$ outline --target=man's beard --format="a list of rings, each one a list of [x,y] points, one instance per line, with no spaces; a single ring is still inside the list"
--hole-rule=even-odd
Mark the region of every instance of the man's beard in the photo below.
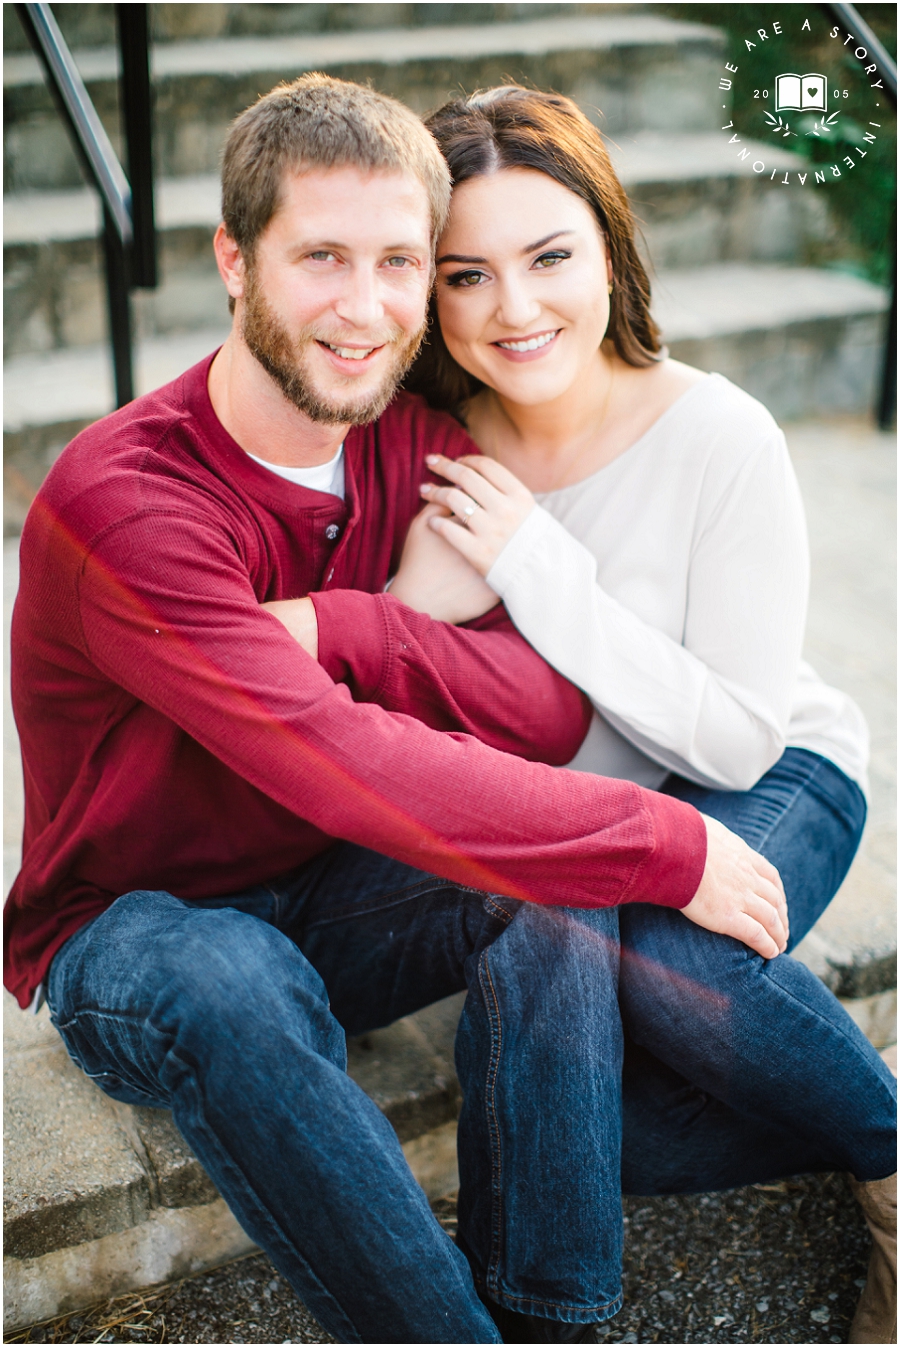
[[[285,397],[314,422],[329,425],[370,423],[381,415],[392,399],[398,386],[413,362],[425,332],[427,319],[415,333],[406,335],[394,324],[386,339],[393,347],[393,359],[380,387],[366,394],[363,401],[341,402],[330,398],[315,386],[306,353],[315,340],[326,340],[310,326],[300,329],[293,339],[272,311],[257,281],[254,270],[251,266],[245,273],[242,322],[242,336],[249,350],[276,383]]]

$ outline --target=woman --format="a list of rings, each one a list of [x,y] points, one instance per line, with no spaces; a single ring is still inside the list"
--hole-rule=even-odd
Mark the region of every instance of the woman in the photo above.
[[[595,708],[591,731],[572,765],[669,792],[720,819],[779,867],[788,896],[792,947],[807,932],[835,893],[856,851],[865,816],[866,727],[856,706],[800,662],[809,571],[802,508],[782,435],[764,408],[718,375],[707,375],[667,358],[649,311],[649,286],[634,245],[632,216],[598,133],[568,99],[509,86],[446,105],[428,122],[450,165],[454,188],[450,222],[439,243],[432,334],[408,382],[434,405],[452,410],[466,426],[482,456],[431,462],[438,481],[421,485],[428,506],[413,526],[391,593],[443,621],[466,621],[502,598],[519,629],[544,657],[587,693]],[[621,908],[621,1010],[625,1029],[623,1189],[637,1194],[725,1188],[805,1170],[847,1169],[877,1247],[850,1341],[895,1342],[891,1268],[893,1084],[890,1074],[836,1001],[804,966],[784,955],[767,962],[737,942],[707,933],[666,909],[635,904]]]

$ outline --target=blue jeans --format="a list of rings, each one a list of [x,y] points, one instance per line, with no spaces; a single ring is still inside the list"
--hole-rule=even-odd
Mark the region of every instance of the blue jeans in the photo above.
[[[621,1307],[621,1191],[666,1192],[727,1186],[811,1168],[851,1168],[858,1178],[881,1177],[893,1140],[893,1078],[829,992],[789,958],[764,962],[737,943],[703,932],[677,913],[650,907],[586,910],[544,908],[467,890],[343,842],[282,880],[213,902],[189,903],[165,893],[132,892],[71,938],[54,959],[47,989],[53,1017],[74,1059],[113,1097],[132,1103],[171,1107],[177,1124],[241,1222],[333,1335],[348,1342],[497,1342],[498,1336],[472,1287],[509,1308],[569,1322],[604,1320]],[[465,1097],[460,1123],[459,1253],[434,1221],[384,1117],[345,1074],[344,1032],[364,1033],[467,986],[469,990],[457,1039],[457,1066]],[[772,803],[771,837],[801,820],[792,847],[805,847],[816,793],[837,769],[811,771],[786,795],[759,788],[757,812]],[[864,809],[847,781],[855,824],[835,806],[816,838],[817,850],[853,856]],[[816,883],[817,861],[811,856],[798,873]],[[781,964],[801,972],[768,974]]]
[[[469,1263],[434,1219],[387,1120],[345,1073],[345,1032],[359,1035],[468,986],[458,1037],[458,1068],[465,1098],[460,1124],[462,1225],[482,1288],[514,1309],[577,1322],[605,1318],[621,1306],[619,1192],[621,1031],[616,999],[618,964],[617,912],[543,908],[469,890],[341,842],[291,876],[217,901],[187,902],[165,892],[131,892],[68,940],[53,960],[47,990],[52,1016],[74,1060],[110,1095],[127,1103],[171,1108],[177,1125],[247,1232],[266,1252],[327,1330],[344,1342],[500,1342],[476,1292]]]
[[[724,1189],[801,1172],[833,1169],[849,1170],[861,1181],[884,1177],[896,1169],[896,1086],[894,1078],[836,999],[806,967],[786,954],[766,961],[738,941],[709,933],[668,909],[641,904],[620,908],[620,1006],[625,1030],[623,1189],[636,1195]],[[724,823],[779,868],[786,892],[790,921],[789,951],[804,937],[835,894],[856,852],[865,819],[865,801],[859,788],[828,760],[805,750],[791,750],[748,792],[711,791],[671,775],[661,788]]]

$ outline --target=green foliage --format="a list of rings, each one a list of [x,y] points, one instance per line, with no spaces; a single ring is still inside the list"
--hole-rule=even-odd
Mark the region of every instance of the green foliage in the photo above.
[[[759,109],[753,98],[754,88],[774,88],[777,75],[787,69],[803,73],[814,70],[827,75],[831,87],[858,88],[861,77],[860,62],[828,35],[836,24],[823,5],[813,4],[669,4],[658,7],[671,16],[716,26],[727,32],[727,60],[745,72],[749,60],[745,39],[758,40],[752,54],[752,79],[736,78],[733,91],[735,123]],[[842,261],[882,284],[889,281],[893,255],[891,240],[895,232],[896,172],[896,115],[885,95],[882,124],[875,142],[866,146],[865,164],[827,185],[828,203],[843,236]],[[808,114],[793,118],[786,132],[787,119],[775,119],[774,112],[767,117],[776,144],[795,150],[802,141],[802,153],[814,164],[831,164],[860,143],[861,127],[849,116],[823,118]],[[857,9],[896,61],[897,7],[891,3],[858,4]],[[777,41],[757,39],[759,28],[771,32],[774,19],[780,22],[783,34]],[[812,32],[800,33],[804,19],[809,19]]]

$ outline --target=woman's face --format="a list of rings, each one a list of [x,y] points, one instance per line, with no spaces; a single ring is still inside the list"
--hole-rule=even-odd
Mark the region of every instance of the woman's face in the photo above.
[[[609,272],[603,238],[592,211],[578,196],[539,171],[515,168],[471,179],[454,189],[448,226],[439,241],[436,291],[439,320],[448,350],[462,367],[511,402],[536,406],[566,394],[596,361],[609,319]]]

